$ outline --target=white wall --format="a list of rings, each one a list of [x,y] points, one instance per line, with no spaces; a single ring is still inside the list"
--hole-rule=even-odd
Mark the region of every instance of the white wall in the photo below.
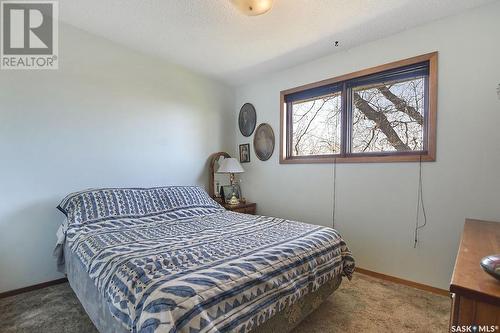
[[[418,163],[364,164],[343,164],[337,166],[337,210],[336,227],[346,239],[360,267],[443,288],[448,287],[464,219],[468,217],[500,221],[500,101],[495,91],[500,81],[500,46],[498,39],[500,28],[500,2],[458,16],[448,18],[314,61],[263,78],[237,89],[237,110],[245,102],[253,103],[257,111],[258,123],[269,122],[279,137],[279,92],[285,89],[390,62],[434,51],[439,51],[437,154],[437,161],[424,164],[424,197],[428,215],[428,226],[421,231],[420,243],[417,249],[413,249],[413,231],[415,219],[418,173]],[[253,153],[251,163],[245,165],[242,188],[246,197],[257,202],[259,214],[285,217],[322,225],[331,225],[332,205],[332,164],[279,165],[277,148],[270,161],[260,162]],[[249,143],[253,138],[244,138],[238,131],[237,143]]]
[[[117,186],[142,186],[176,184],[207,184],[207,157],[213,152],[227,149],[234,144],[234,102],[232,89],[168,63],[143,55],[63,24],[60,28],[60,69],[56,71],[0,71],[0,292],[59,278],[52,252],[55,241],[55,233],[63,215],[54,208],[67,193],[90,187]]]
[[[206,160],[210,152],[233,149],[236,118],[232,89],[179,67],[125,48],[66,25],[60,25],[60,69],[56,71],[0,71],[0,292],[59,278],[51,253],[55,239],[54,234],[63,216],[54,208],[67,192],[89,187],[112,186],[145,186],[167,184],[206,184]],[[237,90],[236,110],[247,100],[257,106],[258,122],[270,122],[279,136],[279,90],[436,50],[439,54],[438,161],[424,164],[424,189],[430,224],[422,231],[420,247],[413,250],[412,243],[418,169],[417,164],[347,164],[338,166],[337,227],[349,243],[361,267],[445,288],[449,281],[463,221],[466,216],[500,221],[500,178],[497,172],[500,161],[500,102],[494,90],[500,82],[500,46],[498,42],[500,6],[498,2],[463,15],[446,19],[262,78]],[[257,202],[259,213],[286,217],[324,225],[331,224],[332,180],[332,165],[279,165],[276,152],[268,162],[260,162],[253,153],[251,163],[245,165],[243,189],[245,196]],[[252,142],[238,134],[237,144]]]

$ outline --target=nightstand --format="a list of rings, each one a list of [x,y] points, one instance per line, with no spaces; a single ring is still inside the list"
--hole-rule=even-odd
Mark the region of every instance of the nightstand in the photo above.
[[[248,202],[244,203],[241,203],[237,205],[231,205],[225,204],[223,205],[226,210],[242,213],[254,215],[256,214],[256,203],[253,203]]]

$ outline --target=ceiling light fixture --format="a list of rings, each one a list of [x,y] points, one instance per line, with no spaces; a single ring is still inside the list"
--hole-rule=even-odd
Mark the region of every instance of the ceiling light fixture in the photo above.
[[[255,16],[264,14],[268,12],[272,8],[273,4],[273,0],[232,0],[233,4],[241,11],[245,14],[249,16]]]

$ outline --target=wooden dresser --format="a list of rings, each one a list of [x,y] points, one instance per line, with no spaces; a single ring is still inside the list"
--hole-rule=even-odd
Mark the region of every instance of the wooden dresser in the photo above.
[[[469,326],[474,325],[487,326],[496,330],[490,332],[500,332],[496,326],[500,327],[500,281],[487,274],[480,266],[480,260],[487,255],[500,254],[500,222],[492,222],[467,219],[465,223],[460,245],[450,286],[450,291],[452,299],[452,306],[450,322],[450,331],[455,331],[451,328],[458,326]]]

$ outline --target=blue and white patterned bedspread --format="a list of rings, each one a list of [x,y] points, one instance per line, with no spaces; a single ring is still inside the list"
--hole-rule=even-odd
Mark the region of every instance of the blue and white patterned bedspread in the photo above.
[[[134,332],[225,332],[229,331],[246,332],[261,324],[286,306],[293,303],[310,291],[314,290],[332,278],[342,274],[350,278],[354,268],[354,261],[344,241],[334,229],[274,218],[236,213],[213,208],[183,209],[140,217],[99,219],[91,223],[78,223],[70,224],[66,234],[69,247],[81,260],[99,290],[108,302],[113,316]]]

